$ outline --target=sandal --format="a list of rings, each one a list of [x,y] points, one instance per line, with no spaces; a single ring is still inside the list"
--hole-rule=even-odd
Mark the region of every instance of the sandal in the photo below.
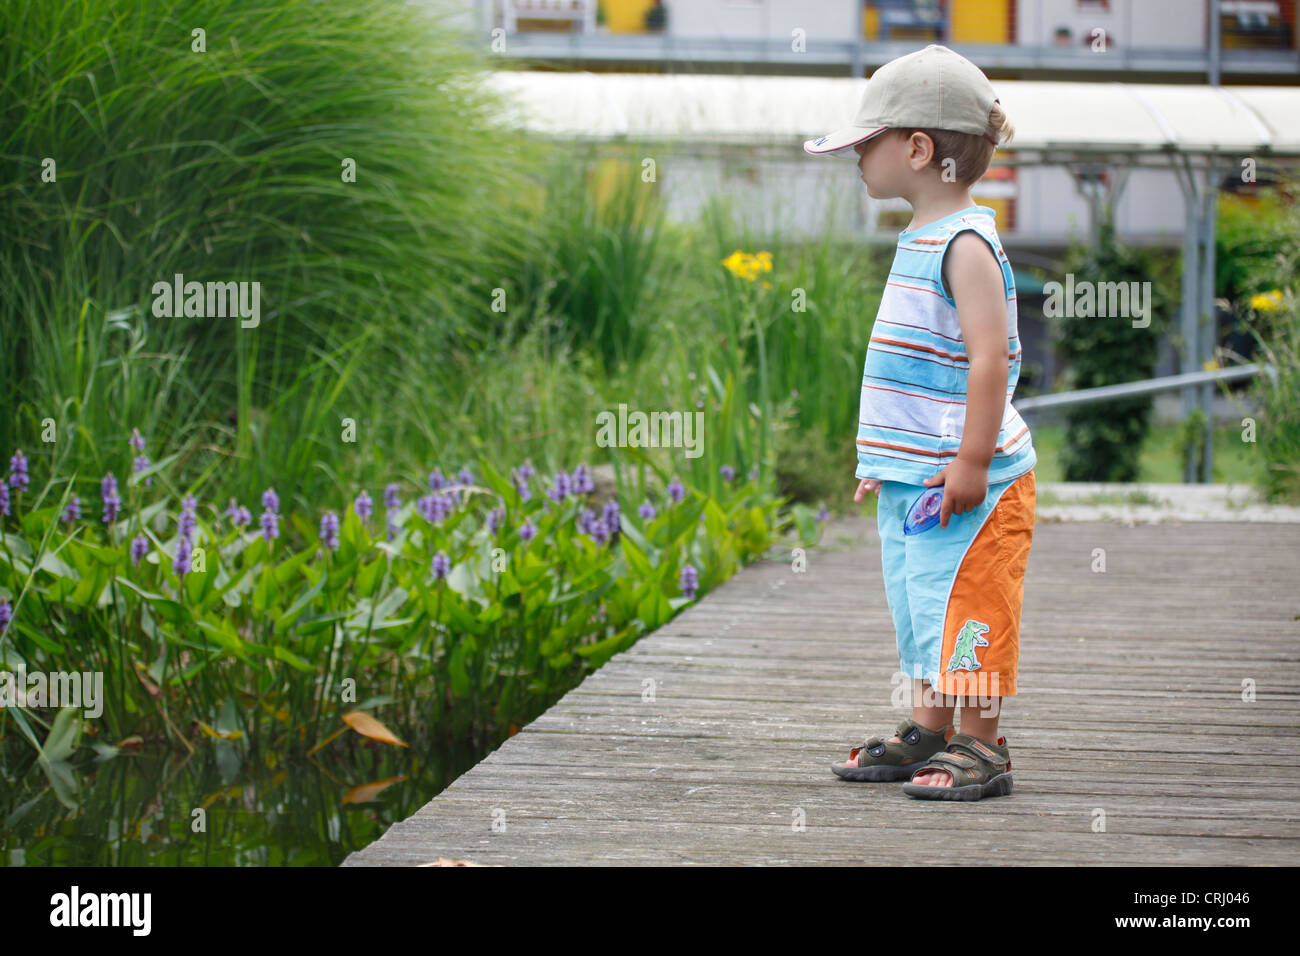
[[[939,730],[929,730],[909,718],[898,725],[896,732],[902,743],[894,742],[875,737],[868,739],[863,746],[851,750],[849,760],[844,763],[832,763],[831,768],[838,777],[849,781],[888,781],[907,780],[933,755],[942,751],[947,741],[956,732],[951,723]]]
[[[945,752],[936,754],[917,773],[927,770],[945,770],[952,776],[951,786],[922,785],[910,782],[904,784],[903,792],[914,798],[971,801],[991,796],[1008,795],[1012,792],[1012,782],[1010,754],[1004,737],[999,737],[996,746],[965,734],[954,734],[948,742]]]

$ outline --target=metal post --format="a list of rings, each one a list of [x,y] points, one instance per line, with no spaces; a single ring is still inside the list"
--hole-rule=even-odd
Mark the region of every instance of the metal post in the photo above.
[[[1209,62],[1208,81],[1210,86],[1218,86],[1220,82],[1221,17],[1220,0],[1210,0],[1209,5],[1210,28],[1209,33]]]
[[[1215,273],[1216,267],[1215,242],[1218,191],[1216,158],[1212,153],[1208,158],[1202,220],[1202,233],[1203,239],[1200,302],[1201,331],[1203,344],[1201,351],[1203,363],[1217,359],[1217,311],[1215,303]],[[1205,415],[1201,481],[1207,483],[1212,481],[1214,424],[1213,404],[1216,388],[1208,383],[1201,387],[1201,406]]]
[[[1184,194],[1186,215],[1182,260],[1181,303],[1180,328],[1182,340],[1180,352],[1179,371],[1184,374],[1199,370],[1196,363],[1197,347],[1197,276],[1199,240],[1199,204],[1194,173],[1183,156],[1184,168],[1176,171]],[[1197,474],[1195,449],[1189,443],[1184,460],[1184,482],[1195,483]],[[1195,407],[1196,391],[1195,387],[1186,387],[1181,390],[1184,421],[1192,415]]]
[[[856,12],[857,20],[850,35],[854,38],[852,49],[850,66],[851,74],[854,78],[862,78],[865,71],[864,36],[866,6],[867,0],[861,0],[852,6]]]

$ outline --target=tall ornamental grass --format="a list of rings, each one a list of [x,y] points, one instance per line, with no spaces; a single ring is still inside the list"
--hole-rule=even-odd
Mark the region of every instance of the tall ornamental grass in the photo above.
[[[518,142],[490,125],[497,111],[478,74],[488,60],[447,26],[440,7],[378,0],[216,0],[200,3],[187,0],[0,0],[0,156],[0,287],[0,444],[50,455],[52,471],[72,465],[99,474],[130,423],[187,450],[191,476],[211,467],[216,453],[238,457],[248,490],[275,480],[317,480],[316,462],[342,459],[338,418],[348,414],[391,443],[419,437],[440,395],[429,373],[451,349],[472,350],[496,335],[489,295],[505,253],[522,229],[514,203]],[[260,282],[260,325],[244,328],[237,318],[155,316],[152,287],[180,273],[189,281]],[[57,423],[57,445],[39,442],[46,418]]]

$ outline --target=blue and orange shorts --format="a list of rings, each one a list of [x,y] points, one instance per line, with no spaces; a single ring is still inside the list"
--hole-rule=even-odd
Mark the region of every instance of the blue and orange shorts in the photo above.
[[[1033,470],[1015,478],[990,484],[983,504],[969,512],[950,515],[946,529],[937,525],[920,534],[904,535],[903,527],[909,505],[925,490],[925,486],[883,480],[878,494],[878,522],[887,599],[895,627],[902,674],[927,680],[936,693],[985,698],[1015,696],[1024,579],[1035,520],[1035,478]]]

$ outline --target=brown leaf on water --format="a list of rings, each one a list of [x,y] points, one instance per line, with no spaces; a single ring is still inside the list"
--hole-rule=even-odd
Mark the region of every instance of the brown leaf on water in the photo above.
[[[350,788],[342,800],[342,804],[358,804],[370,802],[384,790],[395,783],[408,779],[407,775],[402,775]]]
[[[405,747],[409,746],[397,737],[384,725],[378,720],[369,714],[359,711],[354,711],[343,715],[342,719],[351,729],[364,736],[384,742]]]
[[[457,860],[444,857],[439,857],[436,862],[421,864],[417,865],[420,867],[438,867],[451,866],[480,867],[489,865],[469,861]]]

